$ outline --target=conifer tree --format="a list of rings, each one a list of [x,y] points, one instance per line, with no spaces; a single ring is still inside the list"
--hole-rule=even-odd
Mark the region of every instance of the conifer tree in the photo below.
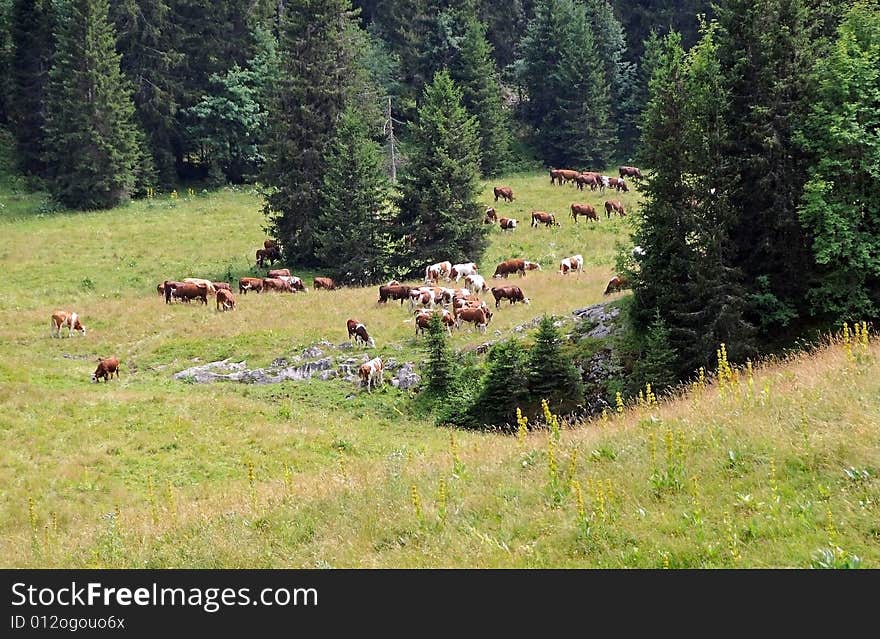
[[[22,172],[34,175],[45,175],[44,151],[45,145],[46,90],[54,47],[54,12],[51,0],[14,0],[11,10],[10,29],[12,50],[9,106],[11,129],[16,139],[16,157]]]
[[[135,188],[141,155],[139,143],[142,139],[135,124],[131,90],[120,70],[120,57],[115,48],[115,30],[108,17],[108,0],[72,0],[64,5],[57,32],[57,48],[47,90],[46,133],[46,159],[52,193],[66,206],[82,209],[108,208],[126,200]]]
[[[812,250],[820,272],[809,295],[813,314],[831,323],[846,319],[860,319],[880,316],[880,164],[880,139],[878,132],[880,113],[880,6],[876,2],[858,2],[846,15],[829,56],[818,61],[816,72],[818,95],[798,135],[798,140],[813,156],[800,209],[801,222],[813,232]]]
[[[315,226],[316,256],[325,264],[328,274],[337,281],[357,285],[374,284],[385,280],[390,273],[395,244],[392,239],[392,212],[390,204],[390,186],[383,170],[383,159],[379,145],[371,139],[362,115],[350,108],[342,114],[336,139],[329,150],[322,194],[323,207]]]
[[[338,120],[349,98],[353,56],[345,36],[352,20],[349,0],[292,0],[285,3],[279,47],[282,61],[282,69],[271,103],[264,167],[261,180],[267,187],[264,210],[270,224],[270,232],[282,242],[286,261],[292,265],[315,266],[319,264],[314,237],[316,220],[323,205],[321,199],[328,151],[335,137]]]
[[[0,125],[7,124],[9,115],[9,101],[12,88],[11,80],[12,66],[12,56],[13,50],[12,45],[10,23],[12,16],[12,0],[0,0]]]
[[[408,275],[415,276],[423,272],[425,265],[443,259],[455,262],[479,261],[487,244],[487,230],[482,222],[483,210],[477,200],[479,189],[479,143],[476,119],[468,115],[462,104],[461,93],[446,71],[440,71],[425,89],[417,123],[412,133],[410,158],[400,178],[398,227],[407,231],[399,263]]]
[[[522,345],[514,338],[495,344],[486,357],[486,370],[479,393],[472,405],[464,410],[459,425],[472,428],[491,426],[501,427],[515,423],[517,407],[521,407],[528,397],[528,379],[527,354]]]
[[[528,390],[533,401],[538,402],[545,399],[563,410],[570,410],[583,401],[584,389],[580,374],[571,361],[561,350],[562,339],[558,328],[554,326],[553,318],[545,315],[541,320],[535,335],[535,342],[529,352],[528,361]]]
[[[455,383],[453,361],[446,330],[442,323],[439,314],[432,313],[427,330],[427,336],[425,345],[426,361],[423,368],[425,380],[423,387],[424,392],[436,398],[443,398],[449,393]]]

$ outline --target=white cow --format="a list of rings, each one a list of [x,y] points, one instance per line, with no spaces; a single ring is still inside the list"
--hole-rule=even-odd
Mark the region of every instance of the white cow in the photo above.
[[[447,282],[453,279],[457,282],[462,278],[477,273],[477,267],[476,263],[471,262],[469,263],[464,263],[453,265],[447,278]]]
[[[477,293],[490,290],[486,283],[484,277],[475,273],[465,277],[465,281],[468,286],[473,292]]]
[[[559,274],[566,274],[572,271],[581,272],[583,271],[583,256],[579,254],[561,260]]]
[[[369,393],[374,387],[383,385],[383,377],[384,365],[381,357],[376,357],[371,360],[361,365],[359,369],[359,383],[366,386]]]

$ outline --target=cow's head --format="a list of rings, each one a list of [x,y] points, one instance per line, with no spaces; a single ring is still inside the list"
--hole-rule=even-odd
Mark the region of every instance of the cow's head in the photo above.
[[[86,334],[86,329],[82,324],[79,317],[77,313],[73,313],[71,320],[71,324],[72,330],[80,332],[83,336]]]

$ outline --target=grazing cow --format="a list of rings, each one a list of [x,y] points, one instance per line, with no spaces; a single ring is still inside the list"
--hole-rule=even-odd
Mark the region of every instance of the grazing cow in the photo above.
[[[270,292],[272,291],[296,293],[287,281],[279,278],[263,278],[262,283],[262,290],[265,292]]]
[[[276,277],[276,279],[280,279],[288,284],[294,292],[298,291],[303,292],[309,292],[306,288],[302,279],[298,277],[294,276],[287,276],[281,275]]]
[[[619,166],[619,177],[622,178],[628,177],[632,177],[636,179],[642,179],[642,175],[640,170],[638,167],[630,166]]]
[[[425,276],[425,284],[436,283],[442,277],[446,278],[448,281],[452,266],[451,262],[447,261],[439,262],[426,267]]]
[[[578,272],[579,273],[583,271],[583,256],[579,254],[564,259],[560,261],[560,266],[559,273],[564,275],[572,271]]]
[[[504,231],[511,231],[515,229],[517,224],[517,220],[515,219],[502,217],[499,221],[500,228]]]
[[[515,199],[511,188],[506,186],[497,186],[493,188],[495,201],[496,202],[498,201],[499,197],[508,202],[511,202]]]
[[[612,177],[608,179],[608,187],[614,188],[619,192],[621,191],[628,192],[629,190],[625,180],[622,178],[616,178]]]
[[[186,278],[182,281],[185,283],[190,283],[198,285],[202,285],[206,286],[209,295],[213,295],[217,292],[212,281],[207,279],[199,278]]]
[[[455,326],[456,322],[454,314],[445,309],[437,309],[430,311],[423,309],[419,309],[415,314],[416,335],[423,333],[429,327],[431,316],[437,314],[440,318],[442,325],[446,328],[447,332],[451,334],[451,329]]]
[[[216,305],[218,311],[235,310],[235,299],[231,291],[227,289],[218,289],[216,296]]]
[[[171,303],[172,299],[171,294],[174,289],[184,283],[182,282],[166,280],[162,285],[162,291],[165,298],[166,304]]]
[[[328,277],[314,277],[313,288],[317,290],[320,288],[328,290],[335,290],[338,288],[336,283],[332,279]]]
[[[242,277],[239,281],[239,290],[241,294],[246,294],[250,289],[258,293],[262,292],[263,288],[263,282],[262,278],[246,277]]]
[[[457,282],[462,278],[477,273],[478,268],[476,263],[471,262],[469,263],[463,263],[452,266],[447,277],[447,281],[455,280]]]
[[[358,371],[359,381],[361,386],[366,385],[368,392],[371,392],[374,386],[383,384],[383,377],[384,365],[381,358],[377,357],[365,363],[360,366]]]
[[[230,291],[232,290],[230,284],[226,282],[212,282],[213,285],[216,291],[222,290],[221,289]]]
[[[282,269],[273,269],[269,270],[266,277],[270,278],[287,277],[291,276],[289,269],[286,268]]]
[[[465,281],[470,290],[476,292],[480,292],[489,290],[489,288],[486,284],[484,277],[478,274],[475,273],[465,276]]]
[[[115,357],[102,358],[98,357],[98,365],[92,376],[92,382],[96,383],[99,379],[103,378],[106,384],[115,374],[118,380],[119,374],[119,360]]]
[[[604,292],[604,295],[608,295],[614,292],[618,292],[625,288],[629,288],[629,283],[626,277],[622,276],[614,276],[608,283]]]
[[[606,217],[610,219],[612,211],[616,213],[621,217],[625,216],[625,211],[624,206],[620,200],[606,200],[604,204],[605,211],[606,213]]]
[[[576,185],[578,190],[583,190],[585,185],[589,187],[591,191],[595,191],[597,187],[600,187],[602,182],[600,174],[593,172],[585,172],[578,175],[575,179]]]
[[[416,305],[420,305],[424,307],[433,307],[441,302],[441,293],[438,292],[442,290],[438,287],[418,287],[410,289],[409,298],[409,307],[412,311]]]
[[[526,268],[525,265],[526,260],[517,258],[515,259],[508,259],[498,264],[493,275],[494,278],[502,277],[506,279],[510,273],[518,273],[524,277]]]
[[[491,291],[496,302],[495,306],[498,308],[502,299],[508,299],[511,305],[517,302],[522,302],[526,305],[530,304],[529,298],[526,298],[520,288],[515,286],[510,286],[508,287],[493,287]]]
[[[86,329],[81,323],[79,316],[76,312],[60,310],[55,310],[51,317],[51,336],[61,338],[61,331],[65,326],[68,330],[68,337],[70,337],[73,331],[78,331],[84,336],[86,333]]]
[[[270,265],[275,262],[281,260],[281,256],[280,249],[276,246],[269,248],[258,249],[256,252],[256,258],[257,264],[260,268],[264,267],[265,262],[269,262]]]
[[[486,212],[485,210],[484,224],[496,223],[498,219],[496,210],[492,207],[487,207]]]
[[[598,221],[599,217],[594,206],[590,204],[571,203],[571,217],[577,222],[577,216],[583,216],[593,220]]]
[[[524,265],[526,271],[536,270],[540,271],[542,270],[540,264],[538,263],[525,260]]]
[[[559,226],[559,225],[554,214],[541,211],[531,211],[531,227],[533,228],[543,224],[548,227],[555,226]]]
[[[348,319],[347,323],[348,339],[354,338],[353,340],[356,345],[360,341],[363,345],[375,348],[375,343],[372,337],[368,335],[365,325],[356,319]]]
[[[473,323],[477,327],[480,332],[485,333],[488,324],[493,314],[488,309],[480,308],[463,308],[456,311],[456,326],[460,327],[462,321]]]
[[[379,285],[379,298],[377,303],[386,303],[388,299],[400,300],[401,307],[404,300],[409,299],[411,288],[410,286],[397,284]]]
[[[185,301],[189,301],[194,299],[198,300],[207,306],[208,289],[206,285],[187,282],[182,282],[177,287],[166,289],[166,302],[171,301],[168,299],[179,299]]]

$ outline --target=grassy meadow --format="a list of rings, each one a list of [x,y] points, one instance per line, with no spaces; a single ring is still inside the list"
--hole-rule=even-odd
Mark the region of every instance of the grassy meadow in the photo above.
[[[29,194],[8,180],[0,182],[0,300],[0,433],[0,554],[6,567],[729,567],[880,565],[880,383],[879,346],[835,343],[785,362],[771,362],[721,389],[713,385],[552,434],[543,428],[519,437],[441,429],[414,412],[409,393],[388,386],[370,395],[341,380],[297,382],[262,386],[228,383],[197,385],[174,381],[171,374],[198,363],[230,358],[256,368],[322,340],[346,341],[345,320],[354,316],[365,323],[378,344],[369,353],[418,362],[421,343],[405,305],[378,305],[375,287],[291,295],[237,295],[238,310],[220,315],[213,306],[165,305],[154,287],[164,279],[190,276],[237,282],[239,276],[258,275],[253,255],[264,239],[259,196],[247,189],[158,195],[111,211],[90,213],[51,212],[40,194]],[[607,194],[624,202],[630,217],[605,220],[602,195],[550,184],[547,174],[527,174],[487,183],[481,201],[520,223],[513,233],[492,229],[492,244],[478,266],[488,277],[503,258],[520,257],[541,263],[543,271],[511,278],[532,300],[531,306],[502,304],[485,335],[464,328],[451,339],[457,350],[508,335],[514,327],[545,313],[562,315],[601,300],[619,248],[626,250],[639,194]],[[49,316],[57,307],[79,311],[88,330],[85,337],[49,339]],[[90,384],[96,358],[113,354],[122,360],[120,380]],[[574,201],[593,203],[603,213],[600,222],[571,221],[567,208]],[[559,276],[558,261],[577,252],[586,258],[583,275]],[[529,229],[531,210],[556,212],[561,227]],[[514,203],[492,202],[492,186],[503,183],[515,191]],[[312,273],[299,273],[310,288]]]

